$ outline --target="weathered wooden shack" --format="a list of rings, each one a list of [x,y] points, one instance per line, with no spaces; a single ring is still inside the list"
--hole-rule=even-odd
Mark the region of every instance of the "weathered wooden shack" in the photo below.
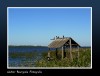
[[[48,57],[50,57],[50,48],[55,48],[56,52],[55,56],[56,55],[57,58],[57,50],[58,48],[62,48],[62,59],[66,57],[65,49],[68,48],[69,48],[70,52],[70,57],[72,61],[73,59],[71,51],[73,47],[75,47],[79,50],[80,45],[76,42],[70,37],[64,37],[64,36],[61,38],[60,38],[56,36],[57,37],[51,40],[53,40],[48,46],[49,50],[48,53]],[[78,53],[79,55],[79,52]]]

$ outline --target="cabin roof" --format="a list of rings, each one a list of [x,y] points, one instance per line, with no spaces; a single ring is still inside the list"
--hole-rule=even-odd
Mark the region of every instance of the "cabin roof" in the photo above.
[[[68,37],[64,37],[66,38],[60,38],[56,39],[49,44],[48,47],[49,48],[60,48],[61,47],[68,42],[69,42],[70,38],[71,40],[72,45],[73,44],[77,44],[75,45],[80,46],[79,44],[75,42],[72,38]]]

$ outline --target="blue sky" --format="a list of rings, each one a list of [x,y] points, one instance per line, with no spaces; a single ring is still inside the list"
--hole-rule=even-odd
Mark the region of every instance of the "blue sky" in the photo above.
[[[62,37],[63,35],[67,37],[71,37],[82,46],[90,46],[91,44],[91,9],[89,8],[9,8],[8,11],[8,34],[9,39],[8,41],[9,45],[33,45],[38,46],[36,45],[46,46],[50,43],[52,38],[56,36],[58,36]]]

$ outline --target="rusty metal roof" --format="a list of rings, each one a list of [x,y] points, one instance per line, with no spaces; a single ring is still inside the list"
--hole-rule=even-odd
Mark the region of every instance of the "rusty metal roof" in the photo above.
[[[59,38],[55,40],[48,45],[48,48],[59,48],[63,46],[68,40],[69,42],[70,37],[65,37],[67,38]],[[71,38],[71,40],[75,42],[75,44],[78,44],[76,45],[81,46],[77,43]]]

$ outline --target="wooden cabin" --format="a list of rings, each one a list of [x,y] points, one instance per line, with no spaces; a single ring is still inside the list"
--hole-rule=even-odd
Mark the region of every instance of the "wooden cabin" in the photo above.
[[[53,40],[48,46],[49,50],[48,53],[48,57],[50,57],[50,48],[55,48],[56,52],[55,56],[56,55],[57,57],[57,50],[58,48],[62,48],[62,59],[65,58],[66,55],[65,50],[65,49],[69,47],[70,51],[70,57],[72,61],[72,58],[73,60],[71,51],[73,47],[77,47],[78,51],[80,46],[77,42],[76,42],[70,37],[64,37],[64,36],[61,38],[60,38],[56,36],[57,37],[51,40]]]

